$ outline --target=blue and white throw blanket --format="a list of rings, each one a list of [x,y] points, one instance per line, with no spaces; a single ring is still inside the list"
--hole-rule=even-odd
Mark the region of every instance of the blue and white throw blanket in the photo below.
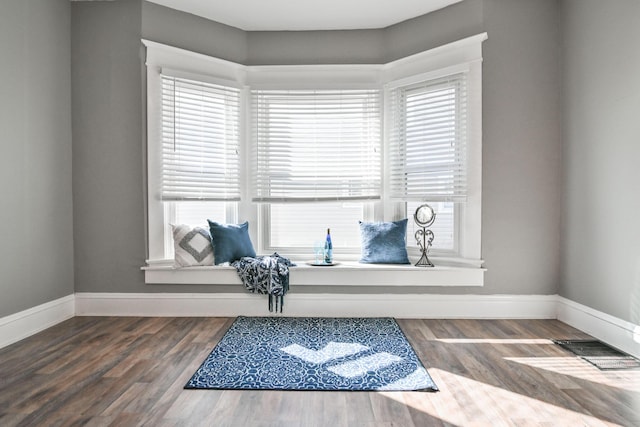
[[[253,293],[265,294],[269,295],[269,311],[278,311],[278,302],[282,313],[284,296],[289,289],[289,267],[295,265],[288,259],[275,253],[271,256],[245,257],[230,264],[235,267],[246,289]]]

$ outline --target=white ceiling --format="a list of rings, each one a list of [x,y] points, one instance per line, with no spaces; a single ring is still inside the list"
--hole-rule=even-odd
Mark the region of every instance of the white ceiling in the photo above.
[[[440,9],[462,0],[148,0],[155,3],[186,12],[248,31],[313,30],[369,29],[381,28]]]

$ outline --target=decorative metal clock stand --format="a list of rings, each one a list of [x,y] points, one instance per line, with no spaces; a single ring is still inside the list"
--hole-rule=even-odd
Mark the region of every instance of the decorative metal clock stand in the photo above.
[[[415,236],[417,243],[420,248],[422,253],[421,257],[415,265],[415,266],[428,267],[434,267],[434,264],[429,260],[428,255],[429,248],[430,248],[434,239],[434,233],[430,230],[426,228],[430,226],[434,223],[436,215],[432,207],[427,204],[423,204],[417,208],[414,214],[414,221],[421,228],[416,231]]]

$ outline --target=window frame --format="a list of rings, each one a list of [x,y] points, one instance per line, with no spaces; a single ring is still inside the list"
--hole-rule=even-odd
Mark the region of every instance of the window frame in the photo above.
[[[323,90],[336,91],[343,89],[350,91],[354,90],[377,91],[375,95],[377,106],[376,116],[380,120],[377,126],[378,140],[379,144],[376,148],[379,154],[379,164],[378,179],[380,183],[379,191],[381,192],[382,167],[383,133],[382,128],[383,106],[383,88],[377,83],[379,70],[370,68],[358,71],[359,66],[340,66],[342,72],[361,73],[360,78],[368,79],[370,83],[341,81],[337,77],[336,70],[326,69],[323,65],[320,69],[315,67],[296,67],[292,69],[288,67],[278,67],[278,72],[284,72],[288,77],[288,81],[280,83],[272,80],[281,78],[272,70],[254,69],[259,75],[254,76],[250,92],[250,98],[257,92],[273,89],[282,90],[281,86],[286,85],[286,90],[294,92],[298,90],[323,92]],[[271,240],[272,235],[271,220],[272,206],[276,204],[291,205],[297,204],[296,199],[267,202],[257,202],[258,216],[258,233],[257,246],[263,253],[282,253],[293,259],[305,260],[310,258],[313,253],[312,245],[315,239],[310,239],[308,248],[303,248],[296,246],[281,246],[273,244]],[[350,203],[363,203],[363,216],[353,221],[356,228],[358,220],[373,221],[376,217],[375,212],[380,209],[381,194],[374,197],[339,200],[339,197],[323,200],[315,200],[311,198],[304,201],[310,203],[327,203],[332,201]],[[358,241],[355,245],[347,248],[339,247],[334,247],[334,255],[344,260],[357,260],[360,253],[360,246]],[[256,135],[257,123],[249,122],[248,125],[252,133],[249,139],[250,144],[256,144]],[[324,234],[318,234],[316,240],[324,240]],[[256,103],[252,97],[249,107],[255,107]],[[312,83],[296,83],[309,78]],[[251,115],[252,119],[259,112],[252,109]],[[251,149],[256,151],[256,147],[252,145]],[[381,212],[377,217],[382,218]],[[310,73],[314,75],[311,80]],[[254,162],[253,156],[250,161]]]
[[[475,36],[396,61],[391,68],[395,70],[384,83],[385,87],[385,147],[389,139],[388,133],[391,128],[388,98],[392,89],[399,86],[405,86],[422,81],[436,79],[461,72],[467,72],[467,197],[465,203],[457,203],[457,220],[459,234],[456,240],[457,252],[452,254],[447,251],[430,251],[430,258],[440,263],[478,267],[482,267],[481,250],[482,190],[482,53],[481,44],[486,38],[486,33]],[[390,199],[390,182],[385,178],[385,219],[397,215],[404,215],[413,222],[413,213],[406,212],[405,203]],[[385,176],[389,176],[390,171],[389,156],[384,155]],[[409,256],[416,256],[420,252],[407,242]]]
[[[468,193],[466,202],[457,207],[460,232],[457,238],[458,251],[454,254],[431,252],[430,257],[440,263],[473,267],[482,267],[481,244],[482,96],[482,42],[488,37],[483,33],[385,64],[276,66],[246,66],[146,40],[141,40],[146,47],[147,129],[146,141],[148,265],[168,265],[174,260],[166,258],[168,240],[164,234],[165,210],[159,195],[160,187],[158,172],[161,165],[157,143],[160,139],[160,74],[163,67],[179,70],[192,78],[205,78],[212,82],[241,88],[240,128],[240,147],[245,154],[251,151],[250,101],[249,88],[254,89],[354,89],[375,87],[383,89],[382,127],[383,131],[382,151],[383,177],[389,174],[387,138],[388,121],[386,91],[391,86],[431,76],[440,76],[455,72],[462,67],[468,70],[467,100],[468,104],[468,125],[467,154]],[[250,238],[255,242],[258,253],[265,251],[265,234],[268,230],[260,219],[265,217],[259,204],[250,201],[250,155],[242,155],[240,160],[241,200],[237,205],[237,220],[250,221]],[[372,220],[387,221],[407,217],[412,221],[412,212],[406,212],[402,202],[390,200],[388,180],[383,178],[382,199],[375,204]],[[418,252],[408,240],[407,245],[410,256]]]
[[[162,200],[162,176],[161,172],[162,162],[162,86],[161,75],[164,68],[170,70],[171,74],[186,78],[235,87],[241,90],[240,124],[239,128],[241,149],[242,149],[244,129],[242,125],[245,113],[242,104],[245,89],[238,77],[244,67],[234,63],[146,40],[141,41],[146,47],[146,90],[147,99],[146,108],[147,116],[146,149],[146,177],[147,249],[147,264],[151,266],[172,264],[174,260],[167,257],[173,252],[171,236],[166,235],[166,217],[171,215]],[[243,177],[245,166],[241,158],[240,165],[241,199],[245,198],[243,191]],[[243,202],[237,202],[239,206]]]

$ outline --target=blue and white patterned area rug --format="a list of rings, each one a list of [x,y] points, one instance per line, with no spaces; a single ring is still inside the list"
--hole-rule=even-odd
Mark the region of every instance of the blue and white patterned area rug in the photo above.
[[[282,317],[238,317],[224,336],[186,385],[185,389],[293,390],[394,391],[438,391],[437,387],[420,361],[395,320],[391,318],[304,318]]]

